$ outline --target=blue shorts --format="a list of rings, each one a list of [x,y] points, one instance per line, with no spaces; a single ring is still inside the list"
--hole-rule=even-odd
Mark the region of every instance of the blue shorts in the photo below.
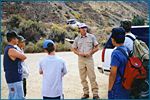
[[[130,91],[127,90],[123,88],[121,84],[116,84],[118,85],[113,86],[112,90],[108,92],[108,99],[129,99],[130,97]]]
[[[21,80],[20,82],[10,83],[8,84],[9,92],[8,99],[25,99],[24,96],[23,87],[23,83]]]

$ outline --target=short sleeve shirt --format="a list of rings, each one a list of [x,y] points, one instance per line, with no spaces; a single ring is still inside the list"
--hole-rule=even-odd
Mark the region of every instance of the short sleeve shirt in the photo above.
[[[74,48],[78,49],[79,51],[85,53],[83,52],[88,52],[93,49],[97,44],[98,46],[98,43],[95,36],[92,34],[87,33],[85,37],[84,35],[84,37],[80,35],[81,36],[76,37],[74,42],[72,46]]]
[[[125,37],[124,46],[126,46],[131,52],[133,49],[133,40],[128,37]],[[133,35],[135,34],[129,33],[125,34],[128,35],[134,38],[135,39],[137,38]]]
[[[114,84],[118,84],[121,83],[121,77],[119,73],[120,72],[123,76],[126,65],[127,61],[127,57],[120,51],[115,49],[112,53],[111,58],[111,64],[110,64],[112,68],[112,66],[116,66],[118,68],[117,73],[116,79]],[[128,55],[127,50],[128,49],[124,46],[120,46],[116,48],[121,48],[125,50]]]
[[[43,82],[42,91],[42,95],[48,97],[54,97],[61,96],[62,94],[62,78],[67,72],[66,65],[65,61],[61,58],[56,56],[49,56],[51,55],[47,56],[42,59],[41,60],[39,63],[39,68],[42,69],[43,73]]]

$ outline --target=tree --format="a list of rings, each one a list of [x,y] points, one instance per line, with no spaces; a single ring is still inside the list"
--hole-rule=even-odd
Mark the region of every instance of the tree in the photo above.
[[[134,16],[134,18],[132,20],[132,25],[135,26],[140,26],[145,24],[145,21],[143,17],[139,16]]]
[[[7,23],[7,26],[6,26],[8,30],[13,30],[18,29],[20,24],[22,20],[22,18],[18,15],[15,15],[11,16]]]

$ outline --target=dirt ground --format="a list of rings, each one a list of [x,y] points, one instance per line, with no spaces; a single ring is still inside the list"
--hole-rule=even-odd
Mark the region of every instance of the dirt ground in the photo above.
[[[82,95],[82,86],[81,86],[79,74],[78,69],[78,57],[72,52],[59,52],[55,54],[63,58],[67,63],[67,67],[68,73],[64,76],[63,81],[63,86],[64,98],[67,99],[80,99]],[[27,57],[26,63],[29,65],[30,69],[30,74],[27,80],[27,94],[26,98],[29,99],[42,99],[41,91],[42,81],[42,77],[38,72],[38,63],[41,57],[42,57],[48,54],[45,53],[38,53],[34,54],[27,54],[26,53]],[[98,52],[94,54],[95,67],[95,71],[98,84],[99,88],[99,95],[101,99],[107,99],[108,81],[108,75],[103,74],[98,71],[97,67],[100,66],[101,66],[101,51],[98,51]],[[2,64],[3,60],[3,56],[0,57],[2,57],[1,64],[1,99],[7,99],[8,94],[8,90],[4,75],[3,67]],[[92,94],[90,90],[90,98],[92,98]],[[90,84],[89,85],[90,87]]]

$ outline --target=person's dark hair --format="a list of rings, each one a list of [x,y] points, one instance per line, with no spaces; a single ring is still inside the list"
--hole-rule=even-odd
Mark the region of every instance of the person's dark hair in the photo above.
[[[18,41],[21,42],[25,42],[26,39],[22,36],[20,34],[18,37]]]
[[[126,32],[130,32],[131,30],[132,22],[128,20],[124,20],[126,21],[121,21],[120,23],[121,25],[119,26],[124,28]]]
[[[45,48],[48,52],[49,53],[53,52],[55,49],[55,48],[54,44],[50,43],[48,43],[47,46],[47,48]]]
[[[7,37],[7,41],[9,42],[14,38],[16,37],[11,38],[13,37]]]
[[[112,30],[112,33],[111,38],[112,38],[117,42],[115,43],[121,44],[119,43],[124,43],[125,39],[125,30],[121,27],[117,28],[113,28]]]
[[[12,39],[17,38],[18,38],[18,34],[14,31],[9,31],[8,33],[7,31],[6,38],[7,36],[7,40],[9,43]]]

